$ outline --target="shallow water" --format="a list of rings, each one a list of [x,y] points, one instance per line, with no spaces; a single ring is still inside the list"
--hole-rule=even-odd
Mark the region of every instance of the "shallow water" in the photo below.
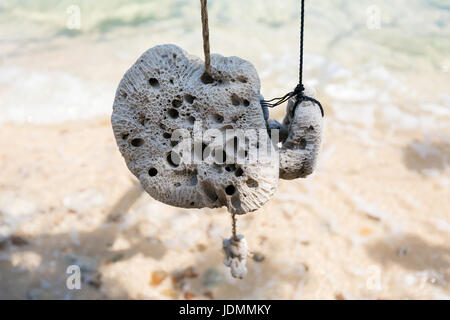
[[[40,0],[36,1],[3,1],[0,5],[0,50],[2,57],[0,68],[0,121],[48,123],[110,113],[115,89],[121,76],[140,54],[152,46],[168,42],[177,44],[191,53],[202,56],[199,2],[174,0],[166,1],[75,1]],[[448,126],[450,105],[449,78],[450,54],[450,10],[445,1],[313,1],[307,2],[304,77],[306,83],[314,86],[329,112],[340,120],[357,125],[370,126],[380,123],[390,125],[395,121],[395,129],[434,128]],[[261,77],[262,92],[265,97],[279,96],[292,89],[297,82],[298,66],[298,50],[299,0],[278,2],[257,0],[234,1],[209,1],[209,8],[212,51],[227,55],[238,55],[254,63]]]

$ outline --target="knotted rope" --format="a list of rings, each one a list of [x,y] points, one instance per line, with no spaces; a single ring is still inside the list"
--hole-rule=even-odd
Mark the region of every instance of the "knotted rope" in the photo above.
[[[309,101],[314,103],[318,105],[321,111],[322,117],[324,116],[324,111],[322,106],[319,101],[313,98],[309,97],[304,94],[304,90],[305,90],[302,79],[303,77],[303,53],[304,17],[304,0],[301,0],[300,41],[299,64],[299,82],[295,89],[281,97],[268,100],[261,101],[261,105],[264,107],[268,107],[272,108],[277,106],[285,102],[295,95],[296,99],[294,106],[292,110],[292,117],[295,113],[295,110],[298,104],[304,101]],[[276,101],[273,104],[272,101]]]
[[[304,88],[303,84],[299,83],[294,90],[288,93],[283,96],[278,98],[274,98],[270,100],[265,100],[261,101],[261,105],[269,107],[272,108],[282,104],[288,100],[292,97],[296,96],[296,101],[292,111],[292,115],[294,115],[296,106],[300,103],[304,101],[310,101],[318,105],[321,111],[322,117],[324,116],[324,111],[322,106],[320,102],[319,101],[304,94]],[[274,103],[269,103],[273,101],[277,101]]]

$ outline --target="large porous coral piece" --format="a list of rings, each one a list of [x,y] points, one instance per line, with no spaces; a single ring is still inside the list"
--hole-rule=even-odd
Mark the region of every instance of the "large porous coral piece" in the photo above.
[[[310,101],[303,101],[295,107],[296,96],[288,100],[286,114],[281,127],[287,128],[288,134],[279,151],[280,161],[280,178],[289,180],[307,176],[313,172],[321,146],[322,132],[322,116],[318,105]],[[304,94],[307,96],[315,99],[316,95],[314,90],[310,88],[306,88]]]
[[[237,57],[225,57],[215,54],[211,55],[211,75],[205,74],[204,64],[199,58],[189,55],[176,45],[160,45],[147,50],[126,73],[120,83],[116,93],[111,120],[116,141],[130,171],[137,177],[145,190],[154,198],[167,204],[187,208],[217,207],[226,206],[229,212],[240,214],[256,210],[268,201],[277,188],[279,169],[278,157],[271,143],[252,138],[263,132],[267,136],[266,126],[259,98],[260,82],[256,71],[251,63]],[[265,152],[259,152],[263,147]]]

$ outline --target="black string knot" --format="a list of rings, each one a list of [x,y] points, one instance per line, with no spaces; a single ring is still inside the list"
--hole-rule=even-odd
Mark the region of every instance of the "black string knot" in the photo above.
[[[323,118],[324,116],[324,111],[322,106],[319,101],[303,94],[305,89],[302,83],[303,65],[303,46],[304,24],[304,0],[301,0],[300,39],[299,69],[299,82],[293,91],[290,92],[279,98],[275,98],[270,100],[262,100],[260,105],[264,108],[270,107],[271,108],[275,107],[285,102],[296,95],[296,100],[294,106],[292,110],[292,117],[294,116],[297,105],[303,101],[309,101],[319,106]]]
[[[322,117],[324,117],[324,111],[322,106],[320,102],[317,100],[311,97],[304,95],[304,93],[303,92],[299,92],[296,97],[296,101],[294,106],[292,110],[292,116],[294,116],[296,108],[298,104],[304,101],[309,101],[319,106],[321,113]]]
[[[303,84],[298,83],[293,92],[298,95],[300,94],[304,94],[303,93],[305,89],[303,85]]]
[[[292,110],[292,116],[294,115],[297,105],[303,101],[309,101],[314,103],[318,105],[320,109],[322,117],[324,116],[324,111],[322,106],[320,102],[315,99],[305,95],[304,92],[305,88],[304,88],[303,84],[298,84],[293,91],[290,92],[281,97],[268,100],[262,100],[261,103],[262,106],[272,108],[282,104],[291,98],[295,96],[296,100],[294,106]]]

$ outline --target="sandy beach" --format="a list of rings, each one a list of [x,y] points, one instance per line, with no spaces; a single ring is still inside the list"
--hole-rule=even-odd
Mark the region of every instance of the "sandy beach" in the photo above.
[[[323,146],[316,171],[308,178],[280,182],[277,192],[263,208],[238,218],[239,233],[245,234],[253,258],[248,260],[248,276],[242,280],[233,279],[223,264],[222,240],[230,236],[230,216],[226,209],[183,209],[168,206],[153,199],[141,189],[136,179],[128,170],[115,142],[110,121],[115,90],[123,74],[146,49],[160,43],[177,43],[189,52],[203,58],[198,6],[179,6],[170,1],[158,11],[135,3],[104,14],[123,17],[126,22],[105,31],[96,29],[94,22],[101,9],[86,9],[86,27],[77,33],[55,35],[55,26],[31,14],[38,11],[14,4],[1,31],[0,102],[0,299],[423,299],[450,299],[450,152],[449,33],[449,9],[428,6],[423,17],[434,17],[432,26],[424,27],[417,47],[406,32],[410,19],[398,17],[405,0],[388,9],[386,1],[373,1],[384,11],[382,28],[374,33],[365,26],[366,3],[340,9],[321,0],[312,11],[305,59],[307,84],[314,86],[325,109]],[[296,83],[298,31],[296,16],[284,19],[282,13],[294,7],[297,2],[289,1],[286,8],[276,7],[270,22],[259,19],[271,4],[264,0],[261,9],[247,18],[232,0],[228,5],[213,3],[211,10],[212,50],[225,55],[237,55],[254,63],[261,79],[263,96],[272,97],[283,95]],[[80,290],[67,289],[67,267],[74,264],[82,269],[82,286]],[[156,17],[135,26],[127,17],[147,8]],[[47,20],[64,29],[65,1],[59,7],[62,19],[53,19],[54,11],[39,11]],[[333,24],[329,16],[345,17],[353,12],[359,14],[330,34]],[[285,107],[277,107],[270,115],[281,121]],[[250,26],[244,30],[234,23],[239,17]],[[414,2],[407,17],[423,5],[421,1]],[[27,17],[15,30],[12,18]]]
[[[425,141],[420,138],[394,146],[381,144],[367,151],[367,145],[329,126],[319,169],[311,178],[294,181],[282,181],[275,197],[264,208],[239,218],[239,229],[248,239],[250,250],[265,255],[263,262],[249,261],[249,277],[240,281],[231,278],[222,263],[221,240],[229,235],[230,221],[225,209],[192,210],[173,208],[158,202],[143,193],[127,169],[115,145],[108,118],[82,122],[72,122],[51,126],[4,125],[1,130],[1,154],[2,176],[0,197],[3,217],[2,224],[15,230],[11,237],[2,241],[1,276],[1,298],[131,298],[135,299],[200,298],[309,299],[358,298],[381,299],[404,298],[449,298],[450,264],[448,209],[450,205],[448,189],[449,174],[441,167],[449,165],[430,155],[423,158],[415,147],[440,151],[448,157],[450,153],[449,141]],[[86,269],[86,286],[81,290],[68,291],[65,287],[65,268],[75,261]],[[176,273],[192,267],[192,277],[176,281]],[[435,170],[438,174],[431,176],[424,175],[423,170]]]

